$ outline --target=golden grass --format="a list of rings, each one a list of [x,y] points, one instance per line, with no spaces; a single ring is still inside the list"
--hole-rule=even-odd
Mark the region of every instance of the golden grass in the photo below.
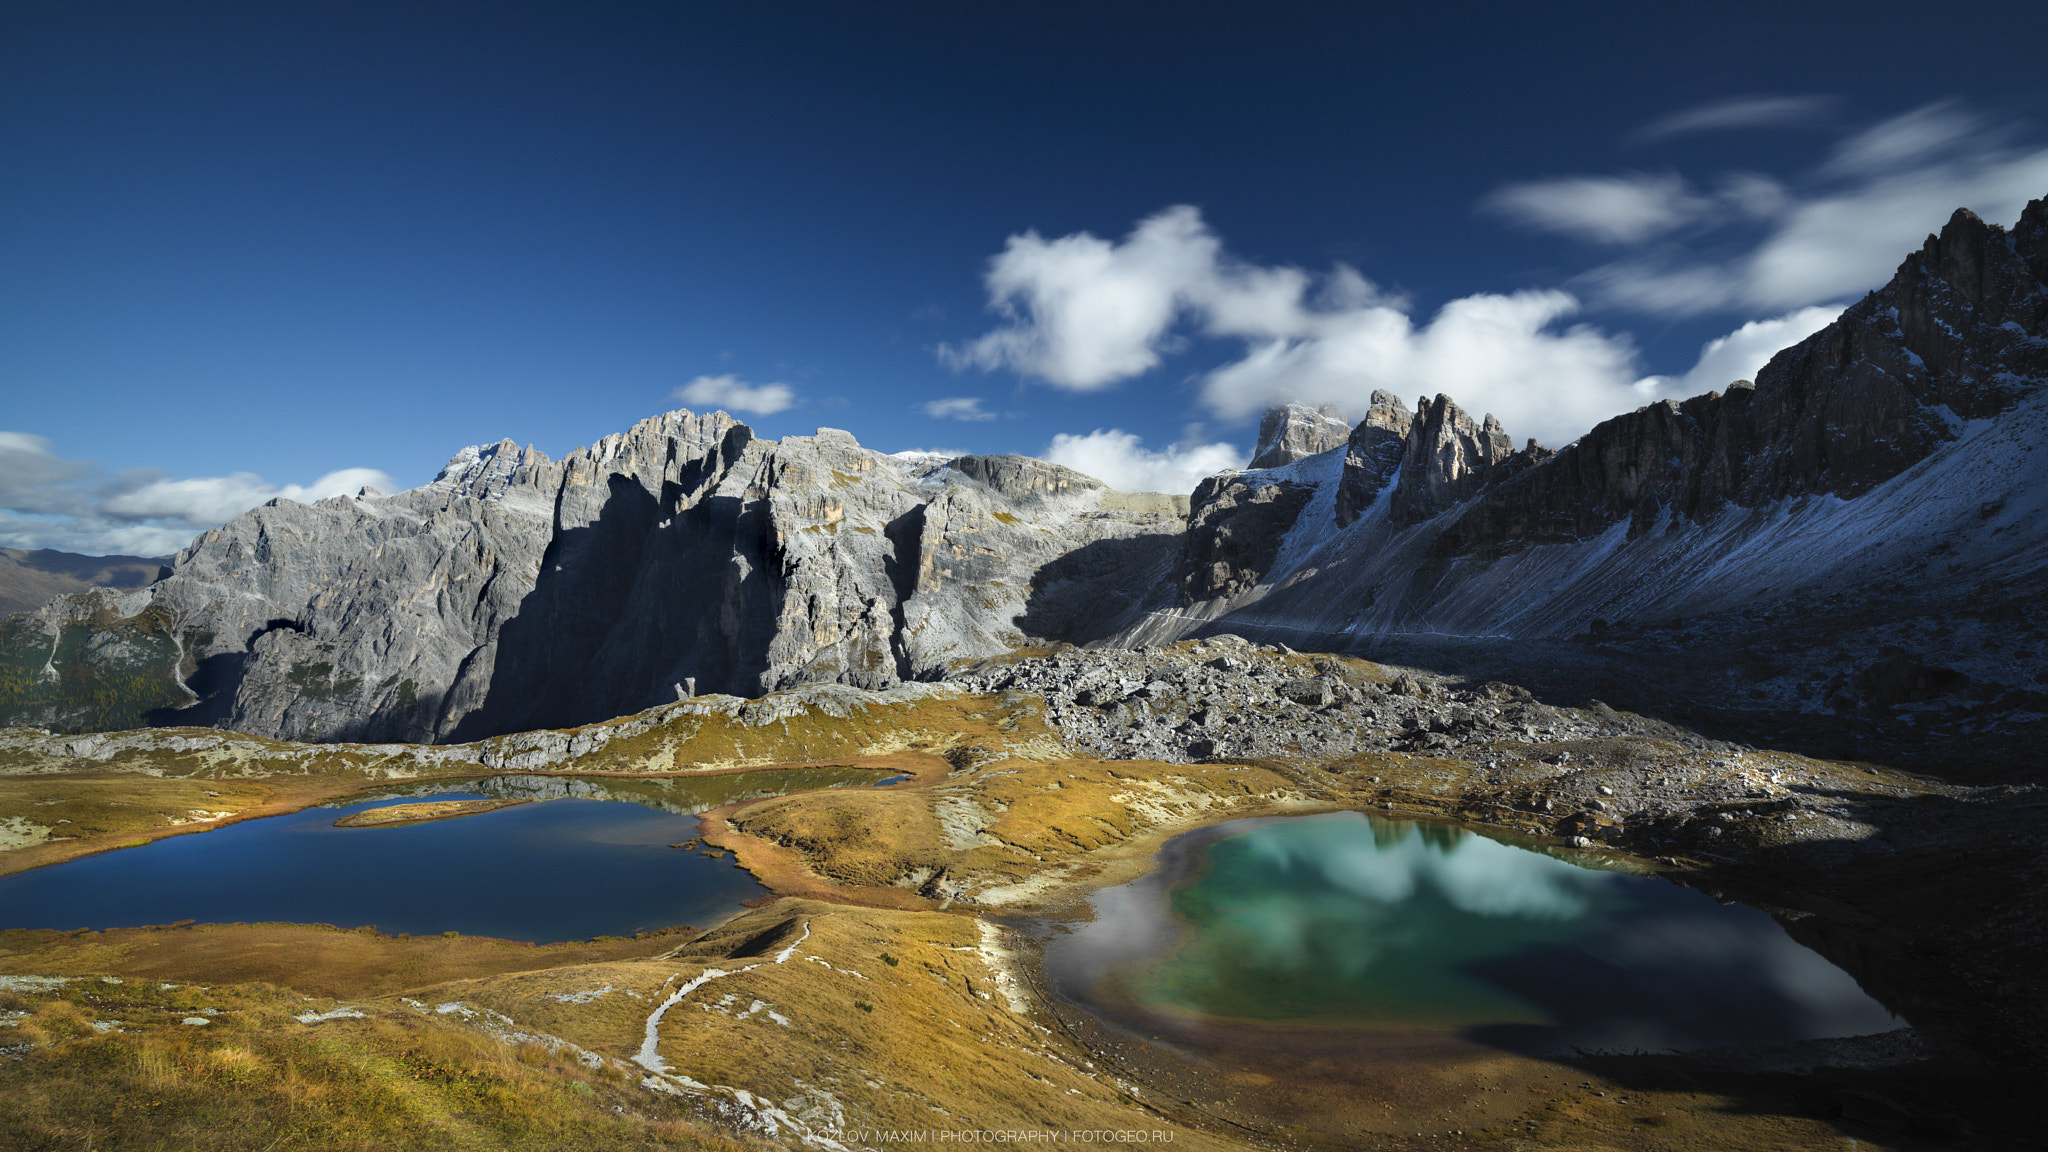
[[[379,827],[435,821],[479,814],[530,802],[522,799],[507,800],[484,800],[444,801],[394,805],[366,810],[335,820],[335,827]]]
[[[1359,805],[1401,816],[1494,818],[1505,801],[1468,762],[1380,752],[1319,765],[1269,760],[1193,765],[1067,760],[1033,697],[1012,694],[878,706],[845,718],[812,713],[754,727],[719,717],[682,717],[574,762],[578,772],[643,774],[632,786],[668,790],[655,773],[701,774],[746,765],[814,763],[912,771],[914,784],[743,801],[707,816],[707,835],[781,894],[823,899],[777,901],[671,952],[682,937],[540,947],[471,937],[397,938],[317,926],[266,924],[83,933],[0,931],[0,973],[121,974],[126,986],[81,980],[49,995],[0,991],[0,1012],[22,1013],[0,1037],[21,1059],[0,1061],[0,1148],[741,1148],[612,1065],[593,1073],[530,1043],[507,1047],[446,1018],[404,1009],[398,994],[465,1001],[616,1058],[631,1053],[662,990],[707,968],[759,967],[707,986],[665,1019],[661,1051],[679,1072],[776,1102],[826,1093],[866,1123],[915,1129],[969,1124],[1049,1128],[1156,1128],[1166,1123],[1039,1016],[1011,1014],[975,921],[914,890],[925,876],[1029,906],[1143,871],[1158,842],[1185,827],[1267,812]],[[361,790],[365,767],[344,751],[313,769],[297,763],[256,779],[145,777],[146,759],[78,775],[0,776],[0,817],[80,805],[97,844],[161,832],[144,826],[182,806],[267,815]],[[1513,1123],[1470,1134],[1479,1145],[1634,1145],[1633,1127],[1656,1127],[1672,1147],[1833,1147],[1834,1129],[1768,1108],[1734,1116],[1732,1101],[1677,1092],[1631,1092],[1629,1110],[1548,1087]],[[1588,771],[1629,771],[1672,751],[1641,740],[1570,745]],[[296,993],[357,998],[372,1018],[299,1025]],[[1174,1125],[1177,1145],[1238,1146],[1231,1137]],[[0,853],[0,874],[54,846]],[[179,1025],[180,1013],[223,1008],[206,1027]],[[766,960],[811,931],[791,963]],[[1542,833],[1553,821],[1524,811],[1514,819]],[[556,999],[608,986],[618,991],[592,1000]],[[790,1022],[745,1011],[757,999]],[[197,979],[213,990],[158,987]],[[1162,1099],[1166,1114],[1197,1117]]]
[[[912,887],[941,874],[975,885],[1015,884],[1062,861],[1085,859],[1109,849],[1138,849],[1165,833],[1199,823],[1308,803],[1295,780],[1273,768],[1235,764],[1166,765],[1153,762],[1007,759],[994,771],[960,775],[911,790],[815,792],[746,804],[706,814],[707,841],[734,849],[741,863],[779,893],[812,895],[899,907],[932,906],[911,896]]]
[[[51,828],[53,835],[76,837],[142,831],[163,827],[178,819],[191,820],[196,813],[238,812],[264,804],[274,796],[274,789],[254,783],[181,779],[157,779],[144,776],[98,773],[62,776],[0,777],[0,818],[16,817]]]
[[[112,929],[81,934],[29,929],[0,930],[0,973],[64,975],[110,973],[158,980],[271,983],[305,994],[340,997],[388,995],[447,981],[653,955],[688,937],[657,933],[640,938],[539,945],[472,936],[392,937],[368,930],[294,924],[233,924],[167,928]]]
[[[1081,1067],[1086,1056],[1036,1014],[1012,1012],[974,918],[946,912],[863,908],[786,898],[747,913],[665,956],[460,982],[420,993],[425,1003],[458,1000],[602,1053],[625,1055],[639,1048],[647,1015],[676,984],[713,968],[729,973],[699,987],[662,1018],[659,1053],[675,1073],[714,1086],[711,1099],[734,1100],[731,1088],[813,1118],[839,1107],[853,1128],[917,1131],[963,1128],[1151,1131],[1169,1126],[1106,1076]],[[1176,1123],[1174,1145],[1201,1149],[1240,1148],[1240,1144]],[[559,997],[609,986],[612,991],[581,1003]]]
[[[679,1108],[614,1077],[599,1076],[536,1045],[514,1049],[430,1015],[372,1007],[370,1018],[332,1020],[309,1026],[292,1019],[307,1003],[280,990],[257,986],[206,989],[84,980],[54,991],[36,1005],[34,1019],[79,1022],[63,1036],[0,1031],[0,1041],[18,1046],[0,1066],[0,1145],[12,1149],[412,1149],[739,1149],[752,1146],[699,1122]],[[200,1027],[180,1023],[186,1014],[205,1010],[215,1023]],[[111,1025],[107,1032],[90,1028],[92,1019]]]
[[[0,822],[14,817],[47,828],[52,840],[0,852],[0,876],[60,862],[112,848],[145,843],[168,836],[200,833],[247,819],[281,815],[362,789],[362,779],[296,776],[227,780],[168,777],[96,769],[74,774],[0,775]],[[213,820],[201,814],[230,813]]]

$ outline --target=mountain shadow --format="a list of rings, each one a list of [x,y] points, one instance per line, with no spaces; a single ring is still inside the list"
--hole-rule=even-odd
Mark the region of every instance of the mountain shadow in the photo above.
[[[1146,611],[1169,609],[1178,603],[1178,578],[1184,535],[1163,532],[1095,542],[1079,547],[1041,567],[1033,574],[1024,612],[1012,622],[1029,637],[1084,645],[1113,636]]]
[[[730,691],[749,696],[759,680],[774,623],[762,571],[761,515],[736,498],[715,497],[671,514],[681,498],[680,486],[667,482],[657,496],[631,477],[613,475],[601,511],[586,525],[558,530],[543,559],[536,584],[492,644],[478,650],[458,676],[444,708],[479,693],[484,701],[443,737],[456,743],[514,731],[578,726],[637,711],[677,697],[677,686],[694,679],[697,693]]]

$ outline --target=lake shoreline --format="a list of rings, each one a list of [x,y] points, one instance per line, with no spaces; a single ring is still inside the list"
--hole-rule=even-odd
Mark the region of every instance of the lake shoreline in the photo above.
[[[249,821],[292,815],[314,807],[344,807],[386,797],[403,788],[520,777],[636,781],[661,781],[726,778],[764,772],[846,769],[854,771],[901,772],[901,755],[885,755],[778,762],[749,766],[654,772],[610,771],[480,770],[473,764],[458,765],[461,770],[406,777],[371,779],[281,773],[242,778],[184,777],[106,770],[77,774],[50,773],[14,774],[0,770],[0,789],[73,786],[83,781],[118,783],[138,798],[120,802],[135,807],[151,806],[151,791],[190,784],[251,788],[263,794],[261,799],[246,807],[201,818],[171,817],[183,822],[131,828],[100,834],[52,836],[37,842],[0,849],[0,881],[14,875],[115,851],[141,847],[172,837],[209,832]]]

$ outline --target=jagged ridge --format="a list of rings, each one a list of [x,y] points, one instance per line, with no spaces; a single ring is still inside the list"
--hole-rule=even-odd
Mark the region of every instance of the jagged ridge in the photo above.
[[[2013,565],[2048,529],[2027,512],[2048,482],[2032,428],[2048,377],[2048,201],[2033,202],[2010,234],[1962,209],[1890,281],[1819,333],[1777,355],[1752,383],[1611,418],[1556,454],[1532,443],[1517,452],[1492,416],[1475,423],[1442,395],[1412,413],[1395,397],[1381,392],[1341,452],[1267,471],[1211,479],[1197,495],[1184,559],[1183,603],[1128,628],[1124,642],[1168,640],[1223,620],[1339,637],[1408,632],[1535,636],[1583,632],[1589,621],[1697,614],[1808,582],[1835,580],[1846,590],[1940,548],[1950,564],[1968,554],[2006,581],[2038,578],[2039,566]],[[1851,555],[1869,571],[1842,572]],[[1306,489],[1334,490],[1320,505]],[[1254,494],[1281,486],[1286,500]]]
[[[875,687],[944,674],[950,663],[1048,640],[1156,642],[1228,625],[1279,630],[1295,643],[1336,648],[1359,638],[1417,632],[1526,637],[1577,635],[1592,625],[1707,615],[1815,589],[1837,598],[1922,585],[1931,598],[2040,589],[2048,550],[2048,203],[2035,201],[2010,233],[1961,211],[1883,287],[1761,371],[1757,383],[1617,416],[1555,454],[1532,443],[1517,452],[1492,416],[1474,422],[1445,395],[1407,406],[1382,392],[1340,445],[1334,415],[1306,407],[1269,416],[1260,455],[1287,463],[1206,480],[1193,499],[1117,493],[1078,473],[1024,457],[894,458],[864,449],[843,431],[769,442],[724,414],[667,413],[556,461],[508,442],[461,452],[431,485],[407,493],[268,505],[198,539],[149,590],[68,597],[0,623],[0,720],[77,728],[201,722],[294,739],[447,741],[603,720],[673,698],[680,686],[752,696],[808,681]]]
[[[861,448],[845,431],[764,441],[727,415],[671,412],[557,460],[507,442],[462,451],[431,484],[407,493],[329,499],[310,506],[278,499],[202,536],[176,558],[171,575],[143,592],[66,598],[0,626],[0,661],[8,666],[0,720],[71,728],[204,723],[288,739],[446,741],[595,722],[677,698],[679,685],[752,697],[806,681],[876,688],[941,674],[951,659],[992,654],[1118,613],[1117,589],[1164,580],[1176,556],[1185,498],[1123,495],[1066,468],[1020,457],[903,460]]]

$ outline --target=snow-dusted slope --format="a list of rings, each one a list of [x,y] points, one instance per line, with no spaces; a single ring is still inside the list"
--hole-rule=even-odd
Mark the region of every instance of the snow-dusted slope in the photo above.
[[[1441,396],[1413,416],[1398,466],[1386,451],[1387,420],[1360,425],[1350,447],[1284,466],[1210,481],[1196,497],[1181,601],[1129,623],[1121,642],[1157,642],[1228,624],[1283,630],[1298,645],[1396,635],[1538,638],[1584,634],[1596,621],[1640,623],[1729,612],[1800,593],[1847,596],[1873,591],[1955,601],[2048,585],[2048,206],[2036,200],[2010,234],[1962,210],[1881,288],[1821,332],[1776,357],[1751,384],[1614,418],[1559,453],[1505,451],[1507,440],[1490,421],[1482,429]],[[1231,546],[1242,539],[1271,540],[1257,549]]]
[[[1460,636],[1537,637],[1583,634],[1594,621],[1651,620],[1714,614],[1811,588],[1841,591],[1917,583],[1965,600],[1984,587],[2048,584],[2048,393],[2038,393],[2001,417],[1968,422],[1955,440],[1892,479],[1852,499],[1822,494],[1789,497],[1754,508],[1731,506],[1701,524],[1670,515],[1632,539],[1627,519],[1586,541],[1530,546],[1498,557],[1433,558],[1432,553],[1452,517],[1397,530],[1386,515],[1391,489],[1349,529],[1338,529],[1330,512],[1341,453],[1329,453],[1273,472],[1318,485],[1260,586],[1232,601],[1157,611],[1124,634],[1126,642],[1164,642],[1217,620],[1331,637],[1425,634]]]

